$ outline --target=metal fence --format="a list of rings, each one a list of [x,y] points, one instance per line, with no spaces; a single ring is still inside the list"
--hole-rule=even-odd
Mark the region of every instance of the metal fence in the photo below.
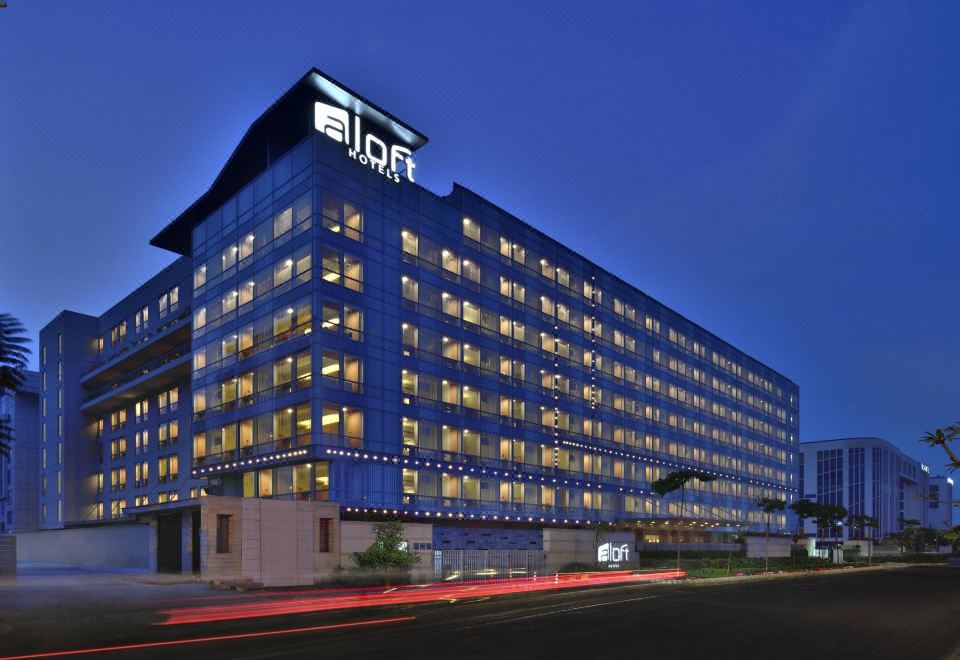
[[[546,561],[546,554],[541,550],[454,550],[434,550],[434,579],[439,580],[447,580],[452,581],[534,576],[543,574]]]

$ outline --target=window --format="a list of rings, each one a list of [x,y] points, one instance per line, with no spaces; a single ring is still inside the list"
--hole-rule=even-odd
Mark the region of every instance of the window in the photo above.
[[[402,291],[402,295],[404,299],[414,302],[418,302],[418,295],[419,291],[418,282],[407,276],[401,276]]]
[[[403,345],[407,347],[416,348],[418,347],[418,328],[414,324],[404,323],[401,326],[402,333],[401,333]]]
[[[118,460],[126,457],[126,439],[122,437],[121,438],[115,439],[111,441],[111,460]]]
[[[326,553],[330,552],[330,539],[331,535],[332,519],[328,518],[320,518],[318,521],[318,538],[317,551],[321,553]]]
[[[121,342],[126,336],[126,321],[124,321],[111,328],[111,346],[114,346]]]
[[[158,414],[164,414],[168,412],[175,412],[178,408],[179,390],[177,386],[173,388],[159,393],[158,398]]]
[[[175,286],[159,297],[158,301],[159,309],[159,318],[163,318],[169,314],[177,311],[179,302],[179,286]]]
[[[160,482],[175,481],[178,477],[178,465],[179,459],[177,454],[172,454],[168,456],[162,457],[158,460],[158,477]]]
[[[149,481],[149,461],[143,461],[135,465],[135,487],[144,487],[148,485]]]
[[[314,487],[316,501],[328,501],[329,497],[329,463],[324,461],[315,464]]]
[[[111,471],[111,491],[114,492],[126,489],[126,468],[116,468]]]
[[[194,271],[193,277],[194,289],[199,289],[205,285],[207,280],[206,274],[207,272],[207,266],[204,264],[196,268]]]
[[[144,430],[135,432],[135,453],[139,454],[147,452],[149,449],[149,438],[148,431]]]
[[[480,225],[468,218],[463,218],[463,235],[466,237],[478,242],[480,241]]]
[[[357,205],[343,200],[337,196],[324,191],[323,210],[323,227],[335,233],[341,233],[349,239],[360,241],[362,232],[362,211]]]
[[[178,420],[172,420],[172,421],[159,425],[158,432],[158,445],[162,447],[175,444],[177,442],[179,434],[179,424]]]
[[[341,332],[351,339],[359,341],[361,337],[362,325],[362,313],[358,308],[328,299],[323,302],[322,313],[322,329],[336,332]]]
[[[111,430],[116,431],[125,427],[127,417],[125,407],[111,412]],[[60,433],[59,429],[57,433]]]
[[[418,245],[418,236],[414,233],[408,230],[403,230],[401,233],[401,245],[403,251],[414,256],[418,256],[419,252]]]
[[[230,531],[231,515],[217,514],[216,539],[216,552],[219,554],[230,553]]]
[[[322,254],[322,272],[321,276],[324,281],[340,285],[355,291],[362,291],[362,264],[358,258],[340,253],[332,248],[324,247]]]
[[[137,333],[139,333],[147,328],[149,319],[149,307],[145,306],[135,314],[135,328]]]
[[[137,423],[148,420],[149,406],[149,402],[146,398],[135,403],[135,417]]]

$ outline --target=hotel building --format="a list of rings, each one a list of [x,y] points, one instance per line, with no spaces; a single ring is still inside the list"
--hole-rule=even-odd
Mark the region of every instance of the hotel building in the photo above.
[[[214,540],[225,549],[233,513],[197,513],[208,501],[322,503],[322,520],[386,516],[433,525],[421,548],[508,548],[515,541],[543,550],[544,530],[611,522],[647,541],[702,541],[763,523],[754,501],[761,497],[797,498],[799,397],[797,384],[462,185],[441,196],[416,184],[415,152],[428,141],[421,133],[314,68],[254,122],[207,191],[150,241],[178,256],[171,266],[98,318],[65,312],[41,332],[47,491],[42,500],[44,526],[122,516],[181,518],[167,527],[177,549],[202,544],[203,566]],[[681,526],[677,497],[659,498],[649,484],[673,470],[694,470],[716,479],[690,482]],[[788,526],[779,514],[773,528]]]
[[[41,330],[39,344],[40,371],[39,528],[46,529],[123,518],[126,508],[175,501],[198,495],[199,481],[190,481],[190,407],[191,319],[189,302],[190,280],[190,259],[180,258],[98,317],[65,310]]]

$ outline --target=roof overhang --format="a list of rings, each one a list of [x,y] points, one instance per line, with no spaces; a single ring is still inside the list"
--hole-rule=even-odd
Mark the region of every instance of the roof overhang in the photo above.
[[[407,124],[314,67],[291,87],[250,126],[209,189],[189,207],[173,220],[150,241],[151,245],[183,254],[189,254],[191,233],[194,226],[205,218],[266,168],[314,131],[313,103],[321,101],[341,107],[360,117],[369,126],[374,126],[377,132],[414,151],[427,143],[428,138]]]

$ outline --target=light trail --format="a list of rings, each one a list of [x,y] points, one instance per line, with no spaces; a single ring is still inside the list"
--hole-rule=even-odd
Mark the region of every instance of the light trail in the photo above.
[[[101,647],[0,657],[0,660],[24,660],[42,658],[49,658],[147,649],[190,644],[206,643],[292,634],[330,630],[409,621],[416,618],[412,616],[383,619],[295,628],[288,629],[192,638]]]
[[[399,587],[377,593],[355,593],[299,598],[273,598],[268,601],[249,602],[170,609],[159,611],[168,618],[153,625],[166,626],[296,614],[303,614],[369,607],[378,607],[480,598],[495,596],[604,585],[629,584],[659,580],[677,579],[684,576],[683,570],[652,573],[633,573],[629,571],[576,573],[542,577],[529,577],[460,583],[440,583]]]

